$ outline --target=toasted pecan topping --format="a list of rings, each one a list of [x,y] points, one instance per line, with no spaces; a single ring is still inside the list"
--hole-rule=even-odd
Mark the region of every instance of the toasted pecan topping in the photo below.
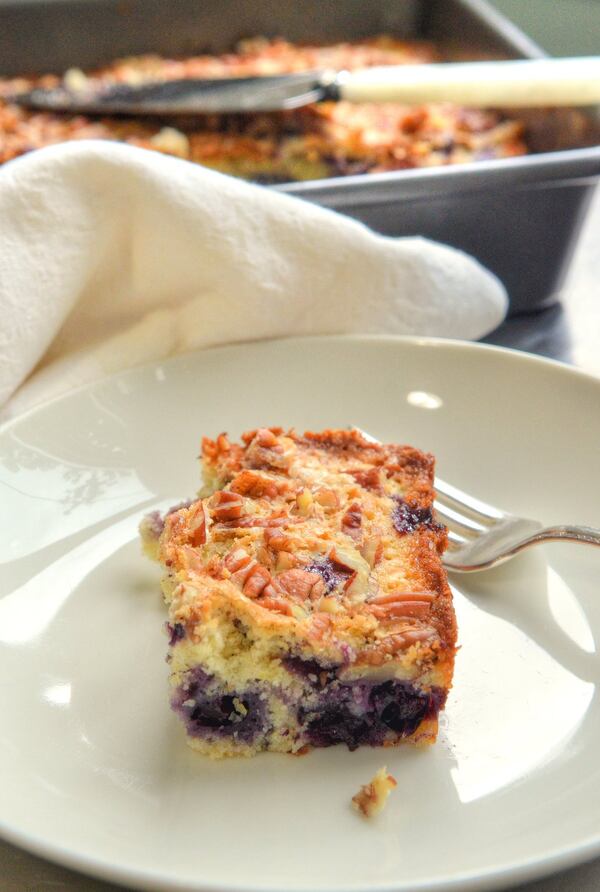
[[[241,566],[236,571],[231,574],[231,580],[239,585],[243,589],[246,581],[258,566],[258,563],[255,559],[248,557],[248,561]]]
[[[348,472],[356,481],[359,485],[368,490],[376,491],[381,489],[380,474],[379,468],[374,467],[367,469],[357,469],[349,470]]]
[[[201,447],[202,458],[209,464],[214,464],[220,461],[226,462],[229,468],[234,469],[239,466],[243,455],[243,449],[237,444],[231,444],[226,433],[220,433],[215,441],[205,437],[202,438]]]
[[[413,644],[430,641],[435,634],[432,628],[419,629],[407,627],[379,639],[365,648],[359,655],[358,662],[374,665],[380,665],[393,658],[401,651],[405,650]]]
[[[216,441],[204,436],[201,442],[201,451],[204,458],[210,460],[215,460],[221,451],[219,447],[218,442],[221,436],[227,436],[225,435],[219,435]]]
[[[293,542],[292,538],[278,527],[267,527],[264,531],[264,539],[266,546],[276,552],[285,550],[289,550]]]
[[[413,628],[403,630],[403,635],[408,644],[412,644],[420,642],[430,641],[435,635],[434,631],[429,628],[421,629]]]
[[[295,600],[302,601],[309,599],[313,600],[325,594],[326,588],[322,578],[318,573],[302,569],[290,569],[278,575],[275,580],[276,587],[287,596]]]
[[[251,559],[245,550],[240,548],[241,549],[236,549],[230,552],[224,557],[223,562],[224,567],[232,574],[250,563]]]
[[[245,462],[251,469],[260,469],[273,470],[281,473],[285,471],[289,463],[290,458],[274,431],[269,429],[259,429],[245,450]]]
[[[230,490],[253,499],[265,498],[268,499],[274,499],[288,488],[290,484],[286,481],[279,481],[265,475],[249,469],[245,469],[238,474],[233,480],[230,485]]]
[[[244,513],[244,503],[242,497],[238,494],[225,490],[221,490],[212,495],[212,517],[217,522],[227,522],[239,519]]]
[[[383,543],[380,536],[372,536],[363,543],[360,550],[362,555],[370,566],[373,568],[379,563],[383,555]]]
[[[270,434],[274,437],[280,436],[283,432],[283,428],[279,427],[272,427],[270,428],[266,428],[254,429],[244,432],[241,437],[242,440],[247,446],[260,435],[268,440]]]
[[[290,616],[292,615],[292,610],[290,604],[278,595],[278,594],[272,585],[267,585],[263,591],[263,596],[255,602],[260,606],[268,610]]]
[[[341,522],[341,528],[344,533],[355,539],[359,537],[362,523],[362,509],[359,503],[353,502],[343,516]]]
[[[199,501],[193,505],[190,509],[188,517],[188,522],[189,542],[193,547],[198,547],[206,543],[206,520],[203,502]]]
[[[431,605],[435,598],[434,594],[430,592],[399,592],[373,598],[367,605],[368,610],[378,618],[384,620],[397,617],[413,617],[424,618],[429,614]]]
[[[264,590],[271,581],[271,576],[267,569],[256,563],[243,585],[242,591],[247,597],[254,598],[258,597]]]
[[[415,592],[410,591],[406,592],[396,592],[375,597],[370,602],[371,604],[380,605],[418,600],[428,603],[432,603],[435,598],[435,593],[428,591],[419,591]]]
[[[343,590],[348,590],[355,580],[357,575],[357,560],[352,560],[347,553],[342,552],[340,548],[331,550],[330,559],[335,572],[344,577]]]
[[[327,429],[320,432],[306,432],[304,435],[305,440],[324,449],[330,449],[334,451],[344,452],[348,452],[352,454],[361,453],[377,453],[381,451],[381,446],[366,439],[362,433],[356,429],[347,430],[333,429]]]
[[[279,445],[277,437],[271,429],[258,429],[255,438],[257,445],[267,448],[272,448]]]
[[[160,544],[164,561],[172,560],[175,568],[190,574],[199,591],[207,585],[216,605],[226,598],[229,584],[247,600],[243,610],[261,608],[291,618],[290,634],[313,638],[330,633],[336,648],[352,643],[357,663],[381,665],[406,651],[408,660],[440,659],[456,643],[450,597],[437,554],[441,535],[428,521],[433,495],[430,463],[405,447],[363,443],[360,438],[342,431],[302,437],[279,429],[261,428],[246,434],[242,448],[222,435],[206,447],[211,455],[219,454],[207,471],[210,486],[215,480],[224,487],[209,497],[181,512],[180,524],[170,518]],[[399,536],[397,525],[409,527]]]
[[[406,601],[387,604],[381,607],[372,606],[369,611],[375,616],[381,620],[385,620],[391,618],[409,616],[421,618],[425,618],[429,613],[430,609],[430,604],[422,601],[415,600],[411,601]]]

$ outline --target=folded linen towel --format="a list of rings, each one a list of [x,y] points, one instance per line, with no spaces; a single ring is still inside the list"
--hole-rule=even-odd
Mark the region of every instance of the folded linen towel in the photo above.
[[[381,237],[353,220],[263,187],[250,185],[177,159],[118,144],[92,141],[49,147],[5,165],[0,171],[0,405],[3,419],[83,383],[128,366],[209,345],[280,336],[335,333],[389,333],[478,338],[500,323],[506,310],[506,295],[500,282],[473,259],[456,250],[418,238]]]

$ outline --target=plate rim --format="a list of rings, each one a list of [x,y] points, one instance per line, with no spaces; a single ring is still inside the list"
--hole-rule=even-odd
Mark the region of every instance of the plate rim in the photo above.
[[[265,892],[261,885],[202,882],[193,884],[156,871],[116,866],[106,859],[80,853],[65,846],[46,843],[41,837],[8,830],[4,821],[0,820],[0,836],[3,840],[52,863],[81,873],[88,877],[121,884],[126,888],[151,892]],[[600,830],[597,835],[576,846],[566,848],[547,857],[512,862],[501,870],[472,871],[457,875],[450,879],[424,880],[408,885],[401,883],[371,885],[363,888],[365,892],[449,892],[490,892],[512,888],[518,884],[539,880],[587,863],[600,854]],[[347,892],[348,886],[295,886],[292,892]]]
[[[470,340],[437,336],[403,335],[372,333],[334,333],[330,334],[278,336],[244,341],[235,341],[202,347],[139,363],[101,375],[90,381],[38,402],[18,413],[5,419],[0,415],[0,436],[13,425],[35,413],[94,388],[109,385],[111,381],[137,373],[142,374],[158,365],[176,365],[208,353],[215,353],[260,345],[284,343],[300,343],[343,342],[354,344],[378,342],[422,348],[440,349],[447,347],[484,354],[504,355],[527,365],[536,365],[554,369],[572,377],[600,385],[600,375],[578,367],[568,362],[511,347]],[[18,391],[18,387],[9,397],[9,402]]]
[[[365,334],[326,334],[320,335],[267,338],[209,346],[141,363],[110,373],[38,403],[0,423],[0,438],[25,419],[99,387],[105,387],[122,378],[143,374],[158,366],[177,366],[208,354],[217,354],[255,346],[283,343],[305,344],[342,343],[357,345],[379,342],[393,346],[437,350],[447,348],[481,355],[492,354],[501,356],[510,362],[540,368],[600,388],[600,376],[561,361],[509,347],[453,338],[407,335]],[[0,815],[0,839],[53,863],[108,882],[116,882],[137,889],[180,892],[263,892],[262,886],[247,883],[243,885],[199,880],[192,884],[182,878],[175,878],[156,870],[125,866],[63,845],[50,842],[43,836],[16,828]],[[584,864],[600,855],[600,828],[597,833],[546,855],[524,859],[515,859],[500,869],[492,867],[434,880],[423,879],[407,886],[403,881],[370,885],[371,892],[453,892],[501,889],[542,878]],[[324,886],[294,886],[294,892],[345,892],[345,887],[330,885]]]

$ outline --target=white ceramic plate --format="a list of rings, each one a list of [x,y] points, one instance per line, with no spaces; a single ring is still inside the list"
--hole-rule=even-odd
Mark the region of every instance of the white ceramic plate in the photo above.
[[[146,889],[275,891],[493,889],[552,871],[600,853],[600,707],[596,690],[599,679],[600,550],[562,543],[530,552],[492,573],[454,578],[461,644],[454,685],[438,744],[425,752],[405,747],[394,751],[329,749],[297,759],[278,755],[213,764],[187,749],[179,722],[168,710],[163,610],[158,593],[158,569],[141,558],[135,527],[143,512],[190,495],[197,488],[199,436],[275,423],[303,428],[356,425],[385,440],[408,442],[436,453],[440,476],[508,510],[547,521],[600,525],[600,381],[551,362],[493,348],[431,340],[327,338],[283,341],[211,350],[118,375],[24,415],[0,431],[0,833],[18,845],[84,871]],[[369,824],[350,809],[350,796],[385,762],[399,783],[385,812]]]

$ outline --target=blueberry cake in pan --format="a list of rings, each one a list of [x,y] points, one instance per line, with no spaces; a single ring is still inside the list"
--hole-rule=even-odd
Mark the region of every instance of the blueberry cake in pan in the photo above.
[[[265,183],[297,181],[509,157],[526,153],[523,124],[498,113],[443,104],[409,106],[396,103],[322,103],[291,111],[268,114],[210,115],[195,119],[161,120],[59,114],[28,111],[10,101],[10,95],[38,86],[52,86],[62,83],[73,90],[90,83],[136,83],[187,78],[269,75],[320,69],[348,70],[379,65],[431,62],[441,58],[433,44],[383,35],[359,41],[319,45],[298,45],[282,39],[251,38],[240,42],[233,52],[217,55],[196,55],[175,59],[151,55],[120,59],[96,71],[86,73],[72,68],[62,77],[47,75],[36,78],[0,79],[0,163],[33,149],[63,141],[90,138],[116,140],[187,159],[234,176]]]
[[[301,435],[275,427],[245,432],[239,445],[224,435],[202,441],[204,489],[196,500],[170,510],[163,518],[156,513],[142,521],[141,532],[146,551],[164,565],[163,591],[167,602],[172,706],[185,725],[190,746],[210,756],[251,755],[263,750],[294,753],[344,742],[351,750],[363,745],[392,746],[404,741],[429,744],[436,739],[439,711],[443,708],[452,678],[456,641],[456,627],[451,594],[441,560],[447,532],[433,517],[433,458],[412,447],[372,443],[356,431],[329,430]]]

